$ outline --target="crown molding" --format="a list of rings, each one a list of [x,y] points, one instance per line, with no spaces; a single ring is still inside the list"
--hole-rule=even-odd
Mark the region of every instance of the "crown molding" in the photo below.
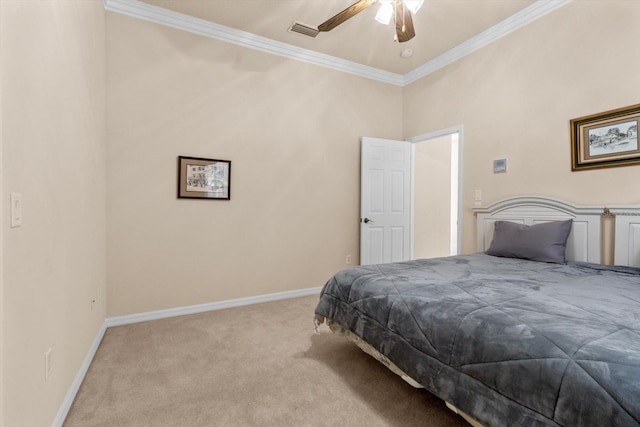
[[[403,76],[403,86],[408,85],[450,64],[475,51],[538,19],[571,2],[573,0],[537,0],[531,5],[484,31],[409,72]]]
[[[165,9],[136,0],[103,0],[106,10],[196,34],[277,55],[368,78],[383,82],[401,86],[403,82],[402,75],[357,63],[277,41],[176,12]]]
[[[136,0],[102,0],[106,10],[211,38],[332,69],[399,86],[406,86],[456,61],[469,54],[567,4],[573,0],[537,0],[531,5],[501,22],[409,72],[403,75],[368,66],[277,41],[155,6]]]

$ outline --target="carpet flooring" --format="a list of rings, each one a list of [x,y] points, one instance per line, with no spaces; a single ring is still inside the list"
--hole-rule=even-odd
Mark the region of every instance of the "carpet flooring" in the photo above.
[[[468,426],[463,419],[447,409],[443,402],[424,390],[413,388],[346,339],[336,336],[323,325],[320,335],[314,335],[312,318],[317,296],[279,301],[116,327],[108,329],[65,421],[64,427],[117,426],[429,426]]]

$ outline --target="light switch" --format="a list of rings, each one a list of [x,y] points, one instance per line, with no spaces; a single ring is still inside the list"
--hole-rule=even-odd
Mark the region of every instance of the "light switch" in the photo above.
[[[482,205],[482,190],[478,189],[477,188],[474,192],[474,207],[481,207]]]
[[[11,228],[20,227],[22,224],[22,210],[21,193],[10,193],[10,202],[11,206],[10,210],[11,216]]]

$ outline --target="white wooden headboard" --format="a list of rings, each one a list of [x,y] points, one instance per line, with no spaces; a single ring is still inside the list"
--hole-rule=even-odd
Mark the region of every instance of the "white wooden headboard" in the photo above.
[[[620,265],[627,265],[635,267],[640,267],[640,208],[636,207],[615,207],[609,209],[616,215],[615,232],[615,264]]]
[[[484,251],[488,248],[492,240],[495,221],[505,220],[528,225],[550,221],[559,220],[573,219],[573,227],[568,239],[566,250],[566,258],[570,260],[597,263],[601,263],[601,223],[604,206],[576,206],[557,199],[539,196],[518,196],[497,202],[485,208],[473,208],[477,218],[477,251]],[[640,206],[608,206],[612,213],[616,214],[615,221],[615,242],[612,242],[615,252],[615,264],[640,267]]]

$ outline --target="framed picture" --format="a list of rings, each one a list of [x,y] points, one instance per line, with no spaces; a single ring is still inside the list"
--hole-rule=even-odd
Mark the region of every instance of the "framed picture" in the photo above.
[[[571,138],[572,171],[611,167],[634,165],[640,164],[640,149],[638,145],[638,123],[640,119],[640,104],[570,120]]]
[[[223,200],[230,200],[230,187],[231,161],[201,158],[178,156],[178,198],[189,198]]]

